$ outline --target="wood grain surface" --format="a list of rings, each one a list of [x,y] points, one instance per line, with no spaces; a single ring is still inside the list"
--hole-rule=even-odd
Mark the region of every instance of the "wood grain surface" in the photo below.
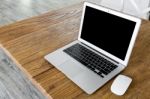
[[[82,91],[79,87],[72,82],[62,73],[56,69],[44,59],[44,56],[53,51],[77,39],[78,32],[80,24],[81,15],[82,9],[83,4],[78,4],[76,5],[57,10],[49,12],[45,14],[22,21],[0,28],[0,41],[3,45],[16,59],[28,72],[46,91],[48,93],[55,99],[68,98],[83,99],[87,98],[92,99],[142,99],[148,99],[150,95],[150,60],[149,62],[150,56],[150,21],[143,21],[141,28],[132,53],[128,66],[121,74],[129,76],[134,79],[132,83],[125,95],[120,97],[115,95],[110,91],[110,87],[112,83],[113,79],[106,84],[100,89],[92,95],[88,95]]]

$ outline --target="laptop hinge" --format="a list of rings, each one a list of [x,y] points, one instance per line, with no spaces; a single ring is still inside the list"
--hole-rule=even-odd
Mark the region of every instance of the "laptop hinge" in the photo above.
[[[103,56],[109,59],[117,64],[121,64],[120,63],[109,57],[98,51],[87,45],[81,42],[84,46],[86,46],[91,49]]]

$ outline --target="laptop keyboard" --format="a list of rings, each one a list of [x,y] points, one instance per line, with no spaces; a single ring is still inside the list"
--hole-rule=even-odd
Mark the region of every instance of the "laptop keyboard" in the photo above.
[[[72,57],[76,60],[83,64],[84,65],[88,68],[96,73],[103,78],[116,68],[117,68],[117,65],[114,64],[104,58],[99,55],[98,55],[92,51],[88,49],[80,44],[78,44],[78,43],[64,50],[64,52],[71,56]]]

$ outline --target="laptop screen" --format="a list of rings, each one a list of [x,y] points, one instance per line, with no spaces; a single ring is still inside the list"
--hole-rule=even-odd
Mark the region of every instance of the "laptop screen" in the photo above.
[[[117,57],[122,60],[126,60],[125,59],[130,42],[134,31],[135,25],[136,27],[136,22],[126,19],[120,17],[115,15],[98,10],[97,9],[86,6],[86,10],[85,11],[83,23],[81,33],[81,38],[86,41],[96,46],[113,55]]]

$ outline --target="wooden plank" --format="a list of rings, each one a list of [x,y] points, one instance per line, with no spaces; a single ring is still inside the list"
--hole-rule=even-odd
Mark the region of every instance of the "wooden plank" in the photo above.
[[[80,94],[83,93],[81,89],[80,91],[80,88],[77,86],[67,78],[66,77],[65,75],[56,69],[55,68],[51,68],[53,69],[50,69],[42,74],[34,77],[36,81],[40,83],[43,88],[55,99],[56,98],[61,98],[63,96],[65,98],[74,98]],[[59,93],[58,91],[59,89]]]
[[[81,8],[82,8],[81,4],[78,4],[74,6],[70,6],[69,9],[64,8],[56,11],[51,11],[51,13],[46,13],[42,15],[36,17],[30,18],[30,21],[29,19],[18,22],[17,22],[13,24],[7,25],[9,26],[0,27],[0,39],[1,37],[0,41],[1,43],[5,42],[6,43],[8,41],[13,40],[22,36],[25,35],[38,31],[44,29],[48,28],[49,26],[54,25],[58,23],[78,15],[79,12],[81,16]]]
[[[45,55],[57,48],[66,44],[77,38],[77,36],[79,28],[80,18],[77,18],[81,16],[81,10],[77,9],[72,9],[74,10],[70,11],[67,9],[63,9],[65,13],[62,13],[59,9],[58,12],[53,12],[49,14],[51,15],[46,14],[41,16],[38,18],[37,17],[30,20],[24,21],[28,23],[26,23],[21,25],[13,25],[15,26],[11,27],[11,24],[8,29],[10,29],[9,31],[4,29],[5,27],[0,31],[0,39],[3,44],[12,54],[21,64],[25,68],[34,76],[50,68],[49,66],[44,64],[45,60],[43,59],[44,55]],[[38,22],[36,21],[40,21],[39,26],[38,28],[37,25],[30,26],[30,21],[32,25],[32,22]],[[14,32],[17,30],[20,30],[20,26],[22,27],[22,26],[25,28],[21,31]],[[33,27],[38,29],[36,31],[32,31],[31,27]],[[29,21],[29,26],[25,27],[24,26],[25,25],[28,24]],[[72,20],[72,17],[76,17],[76,18]],[[23,22],[18,22],[20,23],[16,23],[16,24],[20,24]],[[69,35],[65,37],[64,36],[64,35]],[[56,39],[61,39],[57,41],[56,40]],[[24,29],[28,29],[26,30],[24,32]],[[26,32],[29,31],[29,33]],[[78,4],[77,7],[79,6]],[[3,35],[6,34],[5,36]],[[55,20],[55,24],[54,22]],[[68,22],[69,20],[69,24]],[[51,41],[51,45],[50,43]]]

